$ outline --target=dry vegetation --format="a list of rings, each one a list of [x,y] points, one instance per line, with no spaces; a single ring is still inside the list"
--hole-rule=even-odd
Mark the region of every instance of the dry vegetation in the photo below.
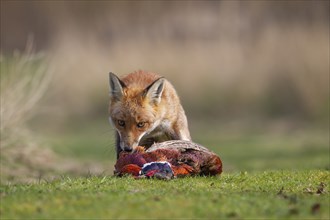
[[[19,179],[37,178],[41,176],[43,172],[49,170],[51,165],[50,161],[54,160],[54,156],[50,149],[39,146],[43,145],[37,141],[33,134],[26,126],[26,122],[38,112],[37,104],[44,94],[50,82],[52,73],[42,55],[33,53],[32,43],[28,42],[27,50],[23,53],[15,52],[14,57],[12,58],[1,57],[0,63],[1,67],[1,135],[0,143],[1,157],[0,165],[2,178],[10,178],[10,176],[19,177]]]
[[[9,38],[9,33],[19,32],[17,38],[24,42],[27,33],[33,32],[39,49],[46,49],[53,57],[52,61],[57,70],[51,88],[51,107],[53,115],[88,114],[106,116],[107,86],[107,72],[112,71],[122,75],[138,69],[153,71],[163,75],[173,81],[180,93],[192,120],[207,115],[213,121],[215,117],[219,119],[247,117],[275,119],[279,118],[324,121],[328,112],[329,70],[329,3],[323,1],[299,2],[182,2],[166,2],[98,2],[92,5],[85,2],[6,3],[4,14],[8,19],[4,26],[8,34],[1,40],[7,52],[15,39]],[[18,26],[27,25],[31,30],[16,30]],[[9,18],[18,18],[19,24]],[[43,19],[43,24],[34,22]],[[26,16],[33,13],[32,17]]]
[[[44,140],[41,135],[31,130],[27,122],[32,118],[43,112],[43,106],[39,103],[48,89],[53,77],[54,71],[47,57],[43,54],[35,52],[33,47],[32,38],[27,44],[27,48],[22,52],[15,51],[13,58],[1,57],[0,61],[1,73],[1,112],[0,165],[1,181],[29,182],[41,179],[50,179],[64,173],[75,175],[87,175],[91,170],[94,174],[99,173],[104,171],[104,167],[99,164],[79,163],[73,159],[59,158]],[[44,121],[44,129],[51,125]]]
[[[327,116],[329,83],[329,47],[328,14],[323,11],[322,5],[303,5],[298,3],[287,6],[274,4],[212,3],[204,4],[198,3],[172,3],[166,7],[150,4],[137,4],[130,7],[126,4],[109,4],[108,9],[96,14],[97,7],[88,10],[86,5],[80,5],[81,10],[85,9],[93,20],[89,22],[78,13],[71,15],[74,5],[69,4],[65,15],[71,22],[66,29],[60,29],[52,44],[55,57],[54,61],[59,68],[57,75],[57,94],[61,96],[61,104],[71,111],[84,113],[103,112],[107,96],[107,72],[112,71],[122,75],[137,69],[144,69],[157,72],[170,79],[175,84],[192,119],[198,118],[219,119],[247,117],[275,119],[279,118],[323,121]],[[299,14],[296,10],[305,11],[306,15]],[[91,99],[95,100],[95,105],[90,104]],[[288,19],[281,18],[281,13]]]

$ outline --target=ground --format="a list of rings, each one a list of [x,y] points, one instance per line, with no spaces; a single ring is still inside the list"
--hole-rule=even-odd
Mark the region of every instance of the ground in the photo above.
[[[97,164],[101,164],[101,172],[97,174],[90,173],[83,176],[66,174],[59,175],[52,179],[41,177],[37,180],[29,183],[18,183],[14,181],[2,181],[0,191],[1,204],[0,211],[1,219],[31,219],[76,218],[137,219],[160,218],[202,218],[207,219],[232,218],[236,219],[254,218],[329,219],[329,190],[330,183],[328,134],[320,130],[290,132],[235,132],[223,130],[219,131],[215,130],[201,135],[194,135],[196,142],[201,143],[218,154],[224,162],[224,172],[221,176],[213,177],[195,177],[181,178],[165,181],[150,179],[143,179],[137,180],[130,177],[117,178],[112,176],[113,165],[115,158],[111,133],[107,124],[101,125],[97,123],[86,126],[73,127],[74,133],[67,132],[60,137],[47,134],[47,141],[57,154],[72,160]],[[90,127],[100,128],[91,132]]]
[[[119,178],[108,176],[77,178],[64,177],[52,182],[42,181],[36,184],[1,185],[1,219],[7,219],[22,218],[26,219],[71,218],[141,219],[156,218],[203,218],[207,219],[232,218],[257,218],[329,219],[329,171],[313,170],[310,171],[271,171],[252,173],[247,172],[224,174],[219,177],[197,177],[183,178],[166,181],[146,179],[137,180],[129,177]]]

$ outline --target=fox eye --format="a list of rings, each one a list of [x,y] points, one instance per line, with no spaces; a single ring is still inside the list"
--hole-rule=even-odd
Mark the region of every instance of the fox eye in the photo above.
[[[145,122],[140,122],[138,123],[137,124],[138,129],[139,128],[143,128],[145,126]]]
[[[118,120],[117,122],[119,126],[124,127],[125,125],[125,121],[121,120]]]

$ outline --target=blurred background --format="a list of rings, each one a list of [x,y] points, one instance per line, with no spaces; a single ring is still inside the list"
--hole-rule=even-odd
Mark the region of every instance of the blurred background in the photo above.
[[[172,82],[180,96],[187,115],[193,140],[215,151],[223,159],[225,172],[249,171],[253,172],[268,169],[329,169],[329,1],[92,1],[1,1],[1,180],[22,181],[56,177],[58,175],[89,175],[112,174],[115,158],[113,130],[108,123],[108,74],[111,71],[121,76],[140,69],[161,74]]]

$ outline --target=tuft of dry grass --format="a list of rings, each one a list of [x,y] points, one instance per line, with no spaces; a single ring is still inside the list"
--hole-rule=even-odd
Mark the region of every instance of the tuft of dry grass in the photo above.
[[[32,45],[27,46],[26,53],[15,52],[13,58],[9,58],[1,57],[1,133],[8,131],[13,132],[21,130],[24,126],[26,121],[32,117],[37,111],[37,107],[36,105],[42,97],[47,89],[51,79],[51,71],[47,65],[42,54],[34,54]]]
[[[0,62],[1,68],[1,129],[0,148],[1,152],[0,159],[0,170],[1,176],[0,181],[21,182],[29,182],[44,179],[49,179],[54,178],[60,174],[67,173],[74,175],[86,175],[90,173],[96,174],[104,171],[104,167],[98,163],[90,164],[86,162],[80,163],[71,159],[61,158],[56,154],[52,150],[49,146],[41,141],[43,138],[30,130],[27,124],[28,120],[41,112],[39,102],[48,89],[53,77],[53,69],[43,54],[34,52],[32,43],[28,43],[26,50],[22,53],[16,51],[11,59],[1,56]]]
[[[37,140],[36,135],[27,128],[26,123],[30,118],[38,112],[38,103],[45,93],[51,80],[52,74],[51,70],[45,61],[44,55],[33,53],[33,42],[28,42],[27,47],[24,53],[16,51],[11,59],[1,56],[0,62],[1,68],[1,131],[0,146],[1,154],[0,158],[1,172],[1,180],[13,178],[24,179],[35,178],[41,175],[46,170],[50,168],[50,164],[54,161],[54,154],[49,148],[41,147],[42,144]]]

